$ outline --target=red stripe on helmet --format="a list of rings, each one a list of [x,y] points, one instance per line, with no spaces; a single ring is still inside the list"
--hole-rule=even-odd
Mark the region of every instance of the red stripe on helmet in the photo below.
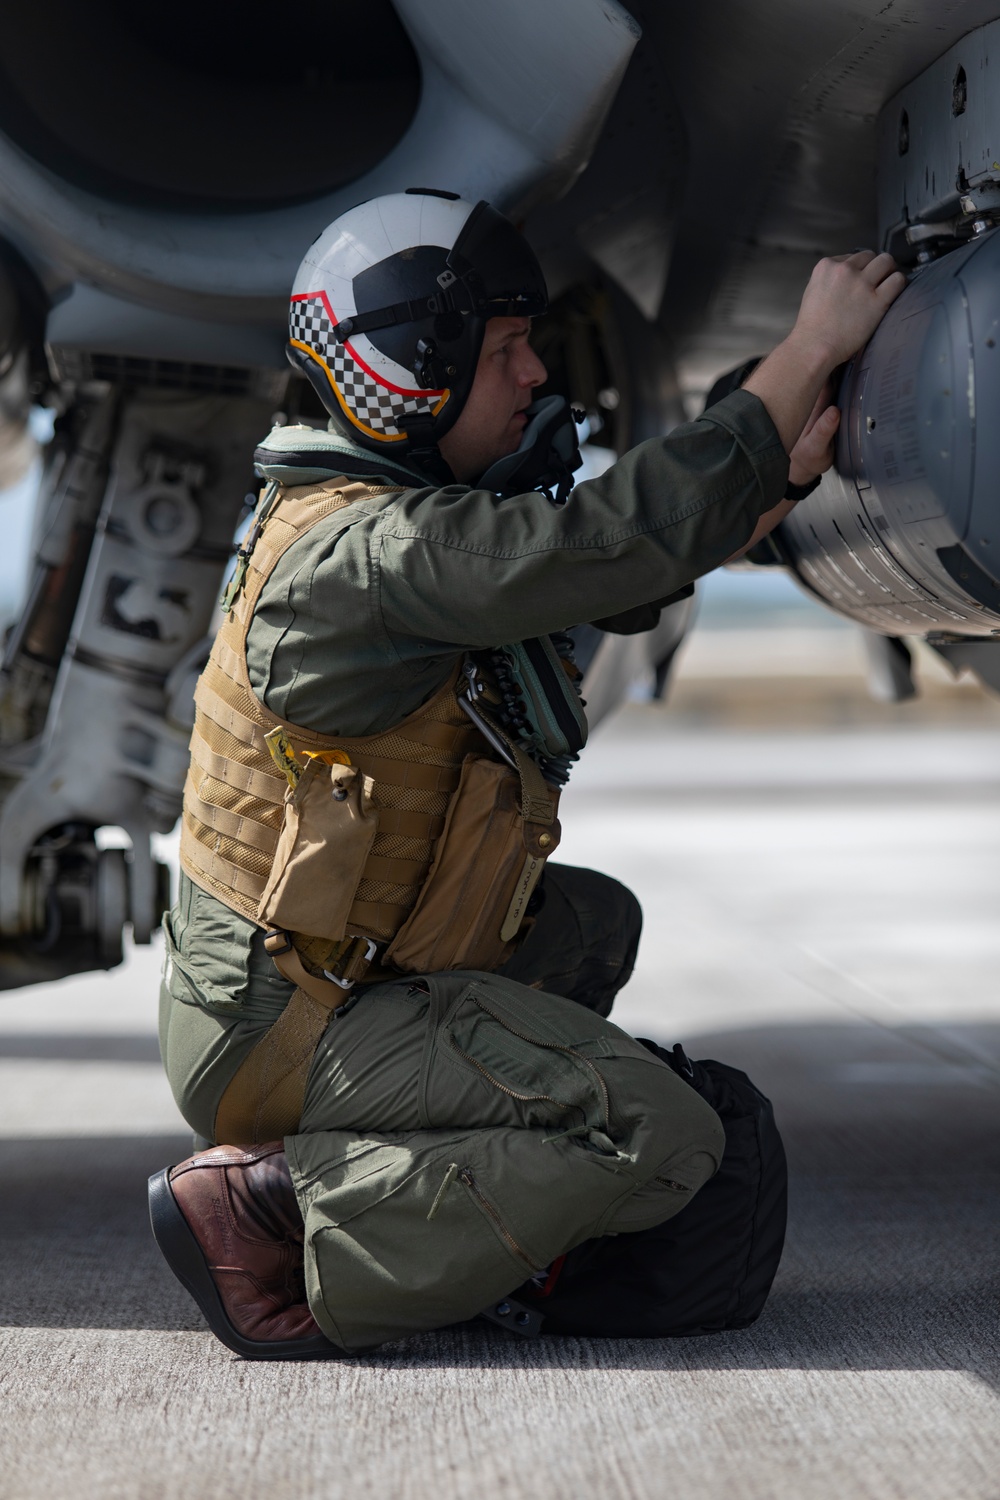
[[[445,389],[405,388],[396,385],[377,373],[359,354],[349,340],[344,340],[344,346],[358,365],[378,384],[402,396],[429,398],[443,395]],[[325,291],[319,291],[292,295],[290,301],[295,302],[319,298],[323,303],[332,326],[336,327],[341,320],[333,310]]]

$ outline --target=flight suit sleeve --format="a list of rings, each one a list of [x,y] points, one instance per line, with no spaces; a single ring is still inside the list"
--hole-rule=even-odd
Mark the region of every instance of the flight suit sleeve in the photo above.
[[[787,482],[788,460],[770,417],[758,398],[741,389],[724,399],[699,420],[635,447],[600,477],[578,484],[565,506],[556,508],[536,492],[500,500],[490,492],[457,485],[409,492],[384,514],[378,526],[376,575],[381,616],[388,638],[413,637],[471,647],[496,645],[615,615],[676,593],[723,562],[748,540],[760,515],[780,502]]]

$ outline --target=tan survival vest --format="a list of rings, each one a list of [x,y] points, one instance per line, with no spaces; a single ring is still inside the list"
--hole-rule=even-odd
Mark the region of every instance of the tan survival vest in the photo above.
[[[342,479],[275,490],[240,554],[235,582],[227,592],[228,609],[196,691],[190,767],[185,787],[180,860],[191,880],[267,931],[265,944],[279,969],[297,987],[288,1008],[240,1069],[219,1106],[215,1138],[230,1141],[268,1140],[297,1124],[309,1061],[330,1015],[356,981],[452,967],[493,968],[512,950],[529,897],[546,858],[558,844],[557,797],[531,760],[507,742],[518,774],[496,758],[458,701],[459,662],[446,684],[406,720],[377,735],[354,738],[326,736],[278,718],[253,693],[245,660],[248,630],[262,590],[285,550],[337,510],[401,491]],[[295,915],[316,905],[316,894],[341,888],[340,911],[330,928]],[[268,748],[276,730],[297,765],[295,786]],[[330,539],[354,520],[346,515]]]

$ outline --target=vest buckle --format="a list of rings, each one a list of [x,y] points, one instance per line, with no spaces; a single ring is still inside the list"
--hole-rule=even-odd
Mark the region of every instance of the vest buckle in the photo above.
[[[333,969],[323,969],[324,976],[340,988],[346,991],[354,987],[357,981],[362,978],[378,952],[378,942],[362,935],[351,935],[344,940],[344,944],[335,961]]]
[[[293,946],[290,935],[287,931],[280,929],[274,929],[266,932],[263,940],[265,949],[272,958],[281,956],[291,951]]]

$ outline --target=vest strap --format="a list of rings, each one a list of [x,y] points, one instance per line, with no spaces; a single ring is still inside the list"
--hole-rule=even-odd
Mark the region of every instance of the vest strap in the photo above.
[[[226,1088],[218,1106],[214,1130],[217,1143],[250,1144],[281,1138],[298,1130],[312,1058],[333,1014],[345,1004],[356,981],[364,976],[378,951],[378,945],[365,937],[346,938],[327,973],[337,978],[320,978],[305,968],[288,932],[276,929],[265,934],[264,945],[280,973],[296,987],[285,1009],[244,1060]]]
[[[251,1144],[280,1138],[296,1129],[301,1117],[310,1065],[333,1010],[297,987],[283,1012],[241,1064],[219,1101],[214,1128],[216,1142],[228,1144]]]
[[[346,1003],[347,994],[366,973],[381,946],[374,940],[363,936],[351,935],[342,940],[325,960],[329,967],[324,969],[325,978],[314,975],[305,967],[289,933],[279,930],[269,932],[264,938],[264,945],[276,967],[283,976],[329,1010],[336,1010]]]

